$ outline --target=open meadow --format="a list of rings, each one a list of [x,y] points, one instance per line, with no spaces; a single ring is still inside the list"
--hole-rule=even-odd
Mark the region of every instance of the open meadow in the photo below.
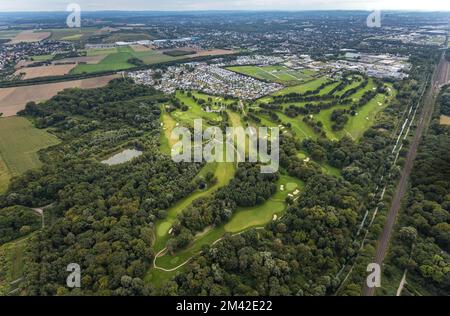
[[[32,123],[25,118],[19,117],[9,117],[7,118],[0,118],[0,192],[5,190],[11,177],[19,175],[28,170],[40,167],[41,163],[37,154],[39,150],[58,144],[59,140],[54,136],[43,130],[33,127]]]

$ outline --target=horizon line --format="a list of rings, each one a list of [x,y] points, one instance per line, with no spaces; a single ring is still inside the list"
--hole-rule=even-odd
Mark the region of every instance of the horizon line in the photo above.
[[[450,13],[450,9],[445,9],[441,10],[431,9],[430,10],[424,9],[387,9],[377,8],[376,10],[360,9],[322,9],[316,8],[318,9],[237,9],[233,10],[223,9],[195,9],[183,10],[185,9],[176,10],[172,9],[168,10],[160,9],[162,10],[123,10],[119,9],[115,10],[84,10],[81,12],[88,12],[92,13],[99,12],[117,12],[140,13],[167,13],[198,12],[292,12],[362,12],[371,12],[375,11],[394,12],[417,13]],[[9,13],[66,13],[69,11],[61,10],[18,10],[2,10],[0,14]]]

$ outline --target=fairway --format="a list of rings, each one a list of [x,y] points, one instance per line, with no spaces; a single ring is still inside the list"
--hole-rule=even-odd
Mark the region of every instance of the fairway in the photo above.
[[[291,93],[296,93],[300,94],[304,93],[308,91],[312,91],[318,88],[323,84],[328,82],[329,78],[325,76],[323,76],[319,78],[302,84],[286,88],[276,92],[276,93],[273,94],[277,96],[279,95],[283,95]]]
[[[171,255],[166,253],[156,259],[157,266],[166,269],[175,269],[200,252],[203,246],[210,245],[220,240],[227,233],[238,234],[251,228],[257,228],[262,227],[274,220],[274,215],[280,216],[285,209],[286,205],[284,200],[288,195],[298,190],[297,195],[298,197],[304,186],[301,181],[293,177],[282,175],[277,183],[277,192],[273,197],[264,203],[251,208],[241,208],[236,211],[228,223],[222,226],[208,229],[204,232],[198,235],[188,247],[180,251],[175,255]],[[157,280],[162,283],[168,279],[160,275],[168,274],[173,277],[174,271],[168,272],[152,269],[147,276],[148,279]],[[283,191],[280,190],[281,186],[285,188]]]
[[[245,75],[253,77],[257,79],[280,83],[283,84],[297,84],[302,82],[306,80],[310,80],[316,73],[315,71],[307,69],[296,70],[283,66],[236,66],[234,67],[228,67],[229,70]]]
[[[171,134],[176,125],[176,121],[169,115],[171,114],[163,113],[162,116],[162,128],[164,132],[162,134],[161,132],[160,143],[160,149],[163,153],[171,155],[171,150],[172,146],[178,141],[175,139],[171,138]]]
[[[172,117],[178,122],[183,124],[187,126],[193,126],[194,120],[199,119],[204,119],[203,124],[205,127],[209,125],[207,121],[211,121],[217,123],[221,122],[222,118],[218,113],[212,112],[209,113],[203,110],[202,106],[197,103],[194,99],[178,91],[176,94],[177,99],[184,105],[188,106],[188,110],[184,111],[178,110],[171,113]]]
[[[37,153],[40,150],[59,143],[58,139],[44,130],[36,129],[27,119],[20,117],[10,117],[8,118],[0,118],[0,192],[6,190],[10,178],[21,174],[28,170],[42,166]]]
[[[238,209],[229,222],[225,226],[225,230],[228,232],[234,233],[242,231],[249,228],[254,227],[263,226],[268,223],[272,220],[274,215],[283,211],[285,207],[285,202],[269,200],[265,203],[259,206],[251,208],[246,208]]]

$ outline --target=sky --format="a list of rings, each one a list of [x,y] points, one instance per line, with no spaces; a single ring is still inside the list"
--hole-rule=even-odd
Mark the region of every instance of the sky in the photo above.
[[[76,3],[80,5],[81,9],[86,11],[107,10],[117,10],[140,11],[144,10],[153,11],[175,11],[208,10],[291,10],[295,11],[308,10],[332,10],[336,9],[345,10],[372,10],[376,9],[385,10],[410,10],[433,11],[450,11],[450,0],[125,0],[16,0],[0,0],[0,12],[9,11],[65,11],[69,3]]]

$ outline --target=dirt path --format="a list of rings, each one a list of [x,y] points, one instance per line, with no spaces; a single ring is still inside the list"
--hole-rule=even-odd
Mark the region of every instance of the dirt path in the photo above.
[[[406,269],[405,271],[402,278],[396,293],[396,296],[401,296],[401,294],[405,284],[407,283],[406,281],[406,277],[407,271]]]
[[[404,196],[406,192],[409,177],[411,173],[415,159],[417,155],[417,151],[423,136],[428,126],[432,116],[436,95],[443,84],[447,76],[442,74],[442,72],[448,72],[448,64],[443,53],[440,62],[433,76],[431,88],[426,93],[417,128],[406,159],[405,165],[402,171],[400,180],[395,191],[383,231],[378,242],[375,257],[373,262],[382,266],[384,260],[388,249],[394,225]],[[373,296],[375,293],[375,288],[368,288],[366,282],[364,282],[363,291],[363,296]]]

